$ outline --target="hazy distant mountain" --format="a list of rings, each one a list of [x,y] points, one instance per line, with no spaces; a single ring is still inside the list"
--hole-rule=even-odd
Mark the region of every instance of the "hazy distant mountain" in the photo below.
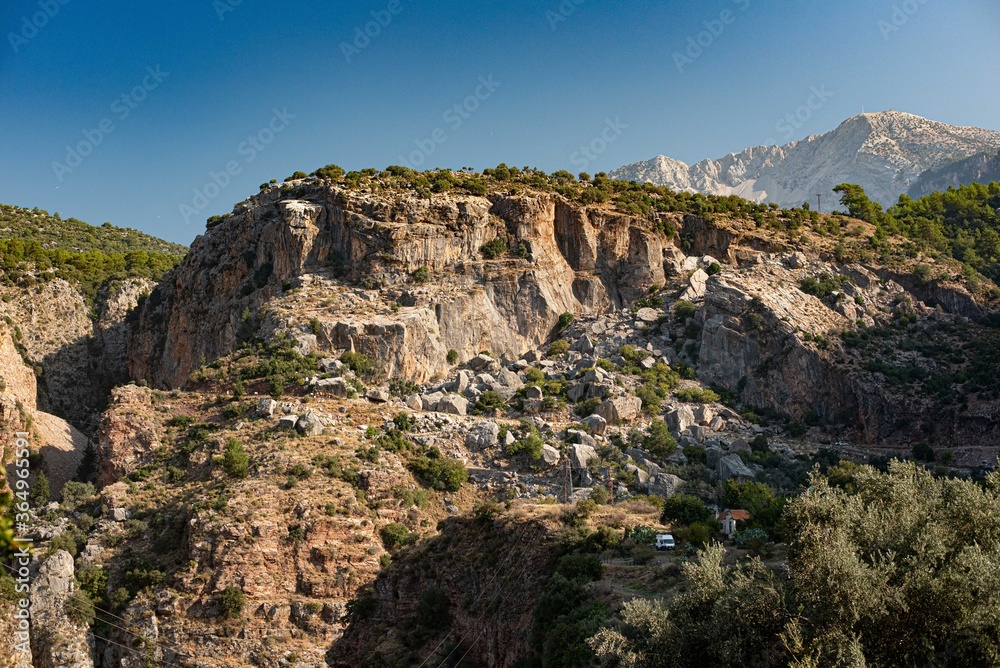
[[[957,187],[974,183],[989,183],[995,181],[1000,181],[1000,153],[987,153],[977,155],[961,160],[947,163],[929,170],[920,176],[907,193],[915,199],[936,191],[943,191],[951,187]]]
[[[613,178],[665,185],[674,189],[724,195],[734,194],[756,201],[775,202],[782,206],[800,206],[804,201],[815,202],[817,193],[823,193],[824,203],[833,202],[832,188],[842,182],[860,183],[872,198],[890,206],[927,171],[975,155],[1000,150],[1000,132],[970,127],[953,126],[897,111],[861,114],[849,119],[831,132],[781,146],[758,146],[714,160],[704,160],[692,166],[665,156],[625,166],[610,172]]]

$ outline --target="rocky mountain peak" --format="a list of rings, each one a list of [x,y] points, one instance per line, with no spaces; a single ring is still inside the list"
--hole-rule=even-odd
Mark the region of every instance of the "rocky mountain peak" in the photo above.
[[[842,182],[860,183],[873,199],[889,207],[925,172],[954,160],[960,160],[985,151],[1000,149],[1000,132],[971,127],[954,126],[899,111],[860,114],[848,119],[832,131],[780,146],[757,146],[713,160],[703,160],[691,166],[664,156],[626,166],[610,172],[613,178],[665,185],[676,190],[721,195],[737,195],[759,202],[776,203],[784,207],[800,206],[804,201],[814,201],[817,193],[832,196],[832,188]]]

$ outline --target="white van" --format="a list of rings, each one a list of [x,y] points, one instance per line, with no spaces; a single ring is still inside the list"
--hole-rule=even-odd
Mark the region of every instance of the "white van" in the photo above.
[[[660,551],[669,550],[675,550],[675,542],[673,536],[670,534],[658,534],[656,537],[655,548]]]

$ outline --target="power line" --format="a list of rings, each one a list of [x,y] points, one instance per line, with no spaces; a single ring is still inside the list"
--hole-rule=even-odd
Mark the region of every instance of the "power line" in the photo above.
[[[501,562],[493,576],[473,602],[473,606],[480,600],[490,586],[499,576],[503,566],[509,559],[527,531],[529,526],[525,525],[517,539],[512,546],[504,560]],[[422,668],[431,658],[444,644],[454,631],[454,625],[441,641],[424,660],[417,668]]]
[[[487,614],[483,624],[483,629],[459,660],[459,664],[469,654],[485,633],[487,629],[489,620],[496,615],[497,611]],[[459,640],[454,649],[438,664],[439,668],[445,664],[455,651],[461,647],[462,643],[469,634],[466,631]],[[504,586],[501,584],[491,599],[486,607],[487,612],[492,605],[503,590]],[[512,570],[508,575],[508,577],[516,573]],[[529,552],[526,548],[525,555]]]
[[[148,643],[169,651],[184,658],[193,659],[194,657],[168,645],[152,640],[127,628],[117,625],[105,619],[101,619],[97,616],[97,612],[112,617],[127,624],[131,624],[132,622],[107,611],[92,603],[92,606],[95,612],[95,618],[112,628],[116,629],[132,636],[140,640],[145,643]],[[67,597],[65,604],[72,609],[81,612],[86,612],[85,608],[74,605],[73,599]],[[1,564],[6,568],[12,571],[16,572],[12,567],[6,564]]]

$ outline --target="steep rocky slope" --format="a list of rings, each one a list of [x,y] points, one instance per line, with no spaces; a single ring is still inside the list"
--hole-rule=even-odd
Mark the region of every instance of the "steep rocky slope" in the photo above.
[[[889,207],[928,170],[987,151],[1000,148],[1000,132],[968,127],[957,127],[896,111],[862,115],[849,119],[833,131],[781,146],[758,146],[714,160],[705,160],[691,166],[664,156],[622,167],[611,172],[613,178],[665,185],[674,189],[721,195],[737,195],[754,201],[773,202],[783,207],[799,206],[804,202],[815,202],[817,192],[833,200],[832,187],[845,182],[861,184],[873,199]]]
[[[2,452],[2,462],[9,477],[13,471],[13,457],[12,446],[15,432],[26,432],[35,453],[41,454],[54,498],[58,498],[64,483],[74,477],[88,442],[87,437],[60,417],[39,410],[36,404],[36,381],[33,369],[25,364],[7,328],[0,326],[0,435],[3,439]],[[32,472],[32,480],[37,479],[38,470]]]
[[[910,188],[907,194],[915,199],[922,197],[931,193],[974,183],[989,183],[1000,180],[1000,154],[994,153],[982,153],[965,159],[952,162],[933,168],[922,174]]]

